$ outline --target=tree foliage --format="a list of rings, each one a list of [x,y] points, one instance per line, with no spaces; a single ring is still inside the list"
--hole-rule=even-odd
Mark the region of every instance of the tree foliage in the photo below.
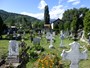
[[[50,17],[49,12],[48,5],[45,6],[44,15],[44,20],[45,24],[49,24],[50,22]]]
[[[62,19],[64,22],[65,23],[69,22],[67,23],[71,26],[73,26],[72,23],[74,24],[74,23],[76,19],[78,21],[76,21],[78,25],[78,30],[81,26],[83,29],[83,19],[85,15],[85,13],[90,9],[86,8],[78,8],[80,9],[72,8],[74,9],[69,9],[64,12],[63,14],[63,18]],[[65,30],[66,28],[66,24],[64,24]],[[73,28],[69,27],[67,27],[71,30]],[[72,27],[75,28],[75,27],[76,26]],[[75,16],[76,16],[76,17],[75,18]],[[75,19],[75,20],[74,20],[74,19]]]
[[[16,25],[17,26],[21,25],[19,24],[26,25],[23,27],[27,27],[28,23],[30,25],[32,23],[37,21],[40,22],[41,20],[35,18],[30,16],[18,14],[16,13],[12,13],[1,10],[0,11],[0,15],[2,18],[3,22],[9,26],[12,24]]]
[[[88,38],[88,34],[90,31],[90,9],[86,14],[84,18],[84,26],[85,34],[86,38]]]
[[[62,20],[58,19],[53,22],[54,24],[54,30],[58,31],[59,33],[59,31],[64,29],[64,22]]]
[[[3,21],[1,17],[0,18],[0,37],[3,31]]]

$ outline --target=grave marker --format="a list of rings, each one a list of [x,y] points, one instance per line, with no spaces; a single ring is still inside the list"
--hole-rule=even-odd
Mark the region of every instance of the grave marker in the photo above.
[[[81,52],[80,53],[79,47],[80,49],[80,44],[79,43],[74,41],[74,42],[70,44],[71,47],[69,51],[67,51],[63,50],[61,55],[63,58],[63,60],[67,60],[66,59],[71,61],[70,68],[78,68],[79,62],[81,59],[87,59],[87,49],[84,48],[85,50]]]
[[[64,39],[64,35],[62,31],[61,32],[60,36],[61,40],[60,47],[64,47],[63,41]]]
[[[39,44],[37,45],[40,45],[40,38],[34,38],[33,40],[33,44],[35,45]]]
[[[53,37],[51,33],[50,36],[50,43],[49,48],[54,48],[53,43],[52,45],[53,41]]]
[[[18,48],[18,44],[16,40],[10,40],[9,43],[9,56],[18,56],[19,54]]]

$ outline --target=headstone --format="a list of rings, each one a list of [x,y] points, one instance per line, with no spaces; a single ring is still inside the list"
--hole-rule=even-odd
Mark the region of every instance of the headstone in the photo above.
[[[49,48],[54,48],[53,43],[52,45],[53,41],[53,37],[51,33],[50,36],[50,43]]]
[[[74,41],[73,43],[69,44],[71,47],[69,51],[67,51],[63,50],[61,55],[63,58],[63,60],[70,60],[71,61],[70,68],[78,68],[79,62],[81,59],[87,59],[87,50],[88,49],[84,48],[85,50],[81,52],[79,49],[80,48],[80,44],[79,43]]]
[[[88,43],[90,44],[90,37],[89,35]]]
[[[53,36],[55,36],[55,32],[53,32]]]
[[[82,31],[82,35],[80,39],[80,41],[88,43],[87,42],[87,41],[84,34],[85,34],[85,31]]]
[[[13,31],[13,36],[16,40],[17,39],[17,35],[15,31]]]
[[[9,43],[9,49],[8,47],[9,51],[8,56],[6,59],[6,63],[8,64],[19,63],[19,56],[18,58],[19,54],[19,48],[18,44],[16,40],[10,40]]]
[[[52,33],[48,32],[47,31],[46,36],[47,41],[50,41],[50,34]]]
[[[60,38],[61,40],[60,47],[64,47],[63,41],[64,39],[64,35],[62,31],[61,30]]]
[[[18,56],[19,54],[19,52],[18,47],[19,49],[17,41],[15,40],[10,40],[9,43],[9,55],[7,56]]]
[[[40,45],[40,38],[33,38],[33,44],[36,45]]]
[[[90,46],[90,31],[88,34],[89,38],[88,39],[88,43]]]

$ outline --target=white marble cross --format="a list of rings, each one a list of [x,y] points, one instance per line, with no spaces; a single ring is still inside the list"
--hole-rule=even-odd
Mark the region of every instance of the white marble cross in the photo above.
[[[89,35],[88,43],[90,46],[90,37]]]
[[[53,48],[54,47],[52,43],[53,43],[53,37],[51,33],[50,36],[50,43],[49,48]]]
[[[79,61],[82,59],[87,59],[87,49],[84,48],[85,50],[81,52],[80,53],[79,47],[80,49],[80,44],[79,43],[74,41],[73,43],[69,44],[71,47],[69,51],[67,51],[63,50],[61,55],[63,58],[63,60],[70,60],[71,61],[70,68],[78,68]]]
[[[9,49],[8,47],[9,51],[9,55],[7,56],[15,56],[19,55],[18,44],[16,40],[10,40],[9,43]]]
[[[64,35],[62,31],[61,30],[60,38],[61,40],[60,47],[64,47],[63,41],[64,37]]]

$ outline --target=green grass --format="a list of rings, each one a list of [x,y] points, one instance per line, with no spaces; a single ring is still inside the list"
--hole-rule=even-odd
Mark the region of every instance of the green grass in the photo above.
[[[64,39],[63,43],[64,41],[64,46],[67,48],[60,48],[60,38],[58,34],[56,37],[55,35],[55,38],[56,42],[54,43],[53,44],[55,48],[56,49],[49,49],[49,45],[51,44],[47,43],[47,42],[45,38],[45,35],[42,39],[40,45],[45,48],[45,51],[42,53],[54,53],[58,55],[58,57],[62,58],[61,57],[60,54],[61,54],[63,49],[69,50],[70,48],[69,44],[74,41],[68,39]],[[10,40],[0,40],[0,56],[8,51],[8,41]],[[79,64],[79,68],[90,68],[90,51],[88,51],[88,60],[82,60],[84,61],[81,60]],[[27,63],[26,68],[33,68],[33,66],[35,62],[35,60],[31,60]],[[66,60],[66,61],[61,60],[64,65],[64,68],[69,68],[70,61]],[[27,43],[27,46],[33,46],[33,45],[29,39],[24,41]],[[85,45],[87,44],[79,41],[78,41],[81,45]],[[26,36],[27,39],[29,36]],[[18,42],[20,42],[19,40]]]
[[[8,40],[0,40],[0,57],[6,53],[7,53],[8,49]]]

